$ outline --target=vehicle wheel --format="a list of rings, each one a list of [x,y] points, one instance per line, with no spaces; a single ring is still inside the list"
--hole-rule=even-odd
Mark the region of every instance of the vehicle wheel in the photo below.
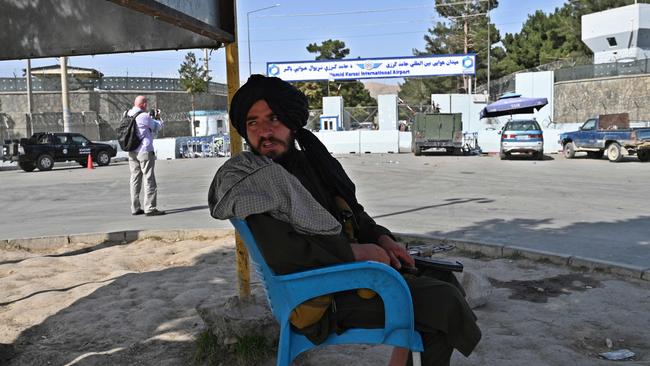
[[[563,147],[563,154],[566,159],[571,159],[575,157],[575,146],[573,142],[567,142],[569,143],[565,143]]]
[[[26,172],[32,172],[36,167],[36,165],[32,162],[19,162],[18,164],[20,168]]]
[[[603,157],[604,153],[603,151],[588,151],[587,154],[588,158],[593,159],[600,159]]]
[[[608,158],[610,162],[617,162],[621,161],[623,156],[622,153],[620,144],[616,143],[617,142],[612,142],[607,148],[607,152]]]
[[[52,156],[51,156],[47,154],[43,154],[38,157],[36,164],[37,168],[41,171],[48,171],[52,169],[54,164],[54,160],[53,160]]]
[[[110,164],[111,158],[107,151],[101,151],[97,154],[96,159],[96,161],[99,167],[100,166],[106,166]]]
[[[638,159],[642,162],[646,162],[650,161],[650,150],[647,149],[637,150],[637,155]]]

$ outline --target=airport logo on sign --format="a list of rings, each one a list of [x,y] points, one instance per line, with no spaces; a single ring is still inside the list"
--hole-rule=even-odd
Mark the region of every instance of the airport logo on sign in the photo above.
[[[274,64],[270,64],[268,67],[268,75],[271,76],[277,76],[280,72],[280,70],[278,66]]]
[[[370,61],[366,61],[365,63],[361,64],[357,64],[358,67],[364,70],[372,70],[378,68],[383,63],[374,63]]]
[[[472,57],[471,57],[468,56],[464,57],[462,61],[462,65],[465,69],[470,68],[472,68],[474,65],[474,61]]]

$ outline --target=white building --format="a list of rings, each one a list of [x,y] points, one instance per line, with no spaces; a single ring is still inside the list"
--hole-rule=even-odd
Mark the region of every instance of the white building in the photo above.
[[[635,4],[607,10],[582,16],[582,40],[594,53],[594,64],[625,62],[647,59],[650,55],[650,4]]]

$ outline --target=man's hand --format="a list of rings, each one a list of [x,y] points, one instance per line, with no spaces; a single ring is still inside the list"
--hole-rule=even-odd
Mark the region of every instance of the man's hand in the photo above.
[[[402,262],[414,268],[415,264],[414,259],[412,258],[406,249],[394,241],[390,236],[386,235],[381,235],[378,239],[378,243],[385,251],[388,255],[390,259],[390,265],[397,269],[400,269],[402,265]]]
[[[356,261],[374,261],[390,265],[391,261],[386,251],[379,246],[375,244],[351,244],[352,250]]]

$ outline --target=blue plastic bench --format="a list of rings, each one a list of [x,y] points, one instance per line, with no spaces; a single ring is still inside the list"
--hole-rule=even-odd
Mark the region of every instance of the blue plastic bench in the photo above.
[[[277,366],[288,366],[299,354],[316,346],[304,336],[292,330],[289,320],[290,314],[295,307],[308,300],[323,295],[348,290],[364,288],[370,289],[377,293],[383,300],[385,312],[385,328],[372,329],[350,328],[340,335],[333,333],[320,345],[347,344],[385,344],[410,349],[413,353],[413,366],[420,366],[420,352],[424,351],[420,334],[414,330],[414,316],[410,291],[402,276],[390,266],[375,262],[357,262],[331,266],[279,276],[274,274],[265,262],[246,221],[232,218],[231,222],[240,234],[258,271],[263,279],[271,309],[280,326],[280,334],[277,358]]]

